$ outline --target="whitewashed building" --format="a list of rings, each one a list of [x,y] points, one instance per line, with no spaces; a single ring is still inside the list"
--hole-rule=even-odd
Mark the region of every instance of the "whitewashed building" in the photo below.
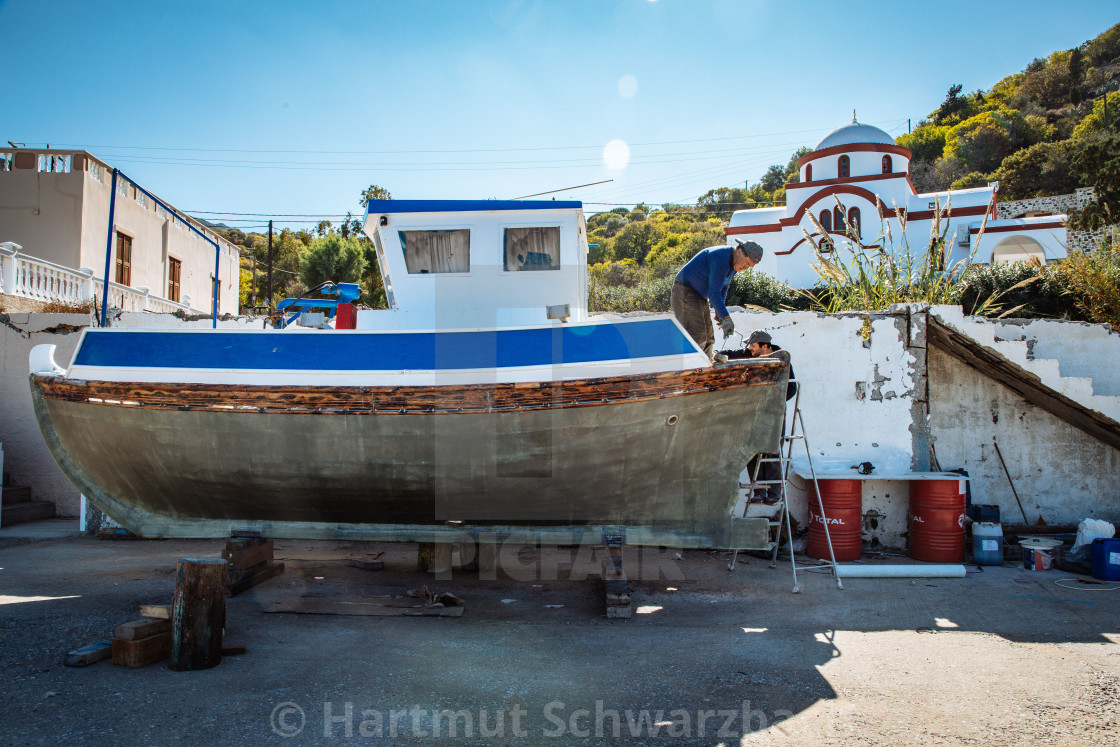
[[[112,244],[109,305],[129,311],[213,310],[216,270],[218,279],[218,313],[238,313],[240,249],[131,180],[118,178],[111,235],[109,225],[113,168],[85,151],[20,149],[0,149],[0,292],[37,301],[70,303],[101,302],[107,245]]]
[[[736,211],[725,230],[730,243],[735,239],[756,241],[767,251],[758,269],[800,289],[816,285],[818,277],[810,262],[815,260],[814,248],[805,237],[807,232],[816,244],[822,241],[820,226],[829,235],[823,250],[843,262],[852,248],[846,230],[853,225],[864,247],[882,246],[898,255],[908,245],[914,257],[926,253],[933,229],[945,235],[952,245],[948,266],[971,256],[975,263],[1018,261],[1033,257],[1042,262],[1066,257],[1065,214],[996,220],[997,185],[919,195],[909,179],[910,151],[900,146],[883,130],[854,120],[830,133],[799,161],[800,182],[786,185],[787,205],[780,207]],[[986,215],[988,219],[980,242],[976,240]]]

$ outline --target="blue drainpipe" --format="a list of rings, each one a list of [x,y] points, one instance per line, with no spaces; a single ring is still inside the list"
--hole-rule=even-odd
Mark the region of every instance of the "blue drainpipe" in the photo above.
[[[107,302],[109,287],[109,276],[112,258],[114,230],[115,198],[117,187],[117,172],[114,168],[111,189],[111,195],[108,219],[108,229],[105,268],[103,278],[103,293],[100,325],[103,327],[107,326]]]
[[[220,244],[213,240],[187,220],[181,213],[152,194],[118,170],[114,169],[109,217],[109,231],[107,246],[102,312],[102,326],[106,326],[107,297],[108,293],[108,275],[111,263],[114,213],[116,189],[118,175],[167,211],[181,220],[185,226],[214,247],[215,251],[215,264],[212,315],[212,328],[216,328],[218,305],[218,298],[220,290],[219,272],[220,266]]]

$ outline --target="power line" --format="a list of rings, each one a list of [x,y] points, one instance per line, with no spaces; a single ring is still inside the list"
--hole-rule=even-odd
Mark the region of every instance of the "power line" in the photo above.
[[[159,146],[108,145],[91,145],[71,143],[60,143],[53,141],[56,147],[75,149],[101,148],[127,150],[221,153],[325,154],[332,155],[368,155],[405,154],[490,153],[592,149],[601,149],[604,144],[560,146],[543,146],[508,148],[421,149],[379,150],[276,149],[208,148]],[[703,138],[644,142],[629,144],[635,146],[670,145],[738,140],[815,132],[819,132],[823,129],[818,127],[806,129],[713,138]],[[899,120],[890,120],[891,125]]]

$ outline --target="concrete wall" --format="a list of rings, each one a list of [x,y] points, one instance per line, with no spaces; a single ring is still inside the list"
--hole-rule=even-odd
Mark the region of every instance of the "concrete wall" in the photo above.
[[[29,255],[75,269],[81,268],[82,220],[82,206],[85,176],[83,172],[58,173],[40,172],[34,169],[0,171],[0,237],[0,241],[10,241],[22,246],[22,251]]]
[[[1003,385],[984,376],[945,353],[935,349],[930,352],[931,429],[939,461],[943,467],[963,467],[969,471],[974,503],[999,505],[1003,523],[1023,523],[1023,518],[993,445],[997,442],[1030,524],[1040,516],[1049,524],[1075,524],[1083,518],[1099,518],[1120,524],[1120,453],[1027,401]],[[1063,329],[1068,335],[1075,330],[1068,326]]]

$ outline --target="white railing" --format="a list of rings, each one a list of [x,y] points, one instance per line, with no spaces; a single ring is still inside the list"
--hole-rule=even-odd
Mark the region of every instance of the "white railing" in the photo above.
[[[44,302],[56,302],[75,306],[101,302],[103,283],[88,267],[75,270],[21,253],[19,245],[8,242],[0,243],[0,289],[3,293]],[[154,295],[145,287],[135,288],[109,282],[109,307],[131,312],[173,313],[178,310],[191,312],[189,303],[178,303]]]

